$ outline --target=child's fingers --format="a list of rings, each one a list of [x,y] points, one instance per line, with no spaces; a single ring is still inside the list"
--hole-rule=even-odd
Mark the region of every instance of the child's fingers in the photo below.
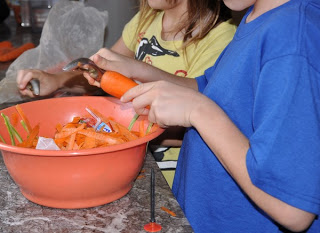
[[[100,88],[100,83],[98,82],[93,78],[92,78],[88,72],[84,72],[83,75],[87,80],[90,85],[96,86]]]
[[[124,102],[128,102],[147,92],[153,88],[155,84],[152,82],[148,83],[143,83],[136,86],[130,89],[121,97],[121,101]],[[150,103],[145,103],[148,104]]]
[[[156,84],[157,83],[150,82],[152,83],[148,83],[140,84],[134,87],[129,90],[121,97],[121,101],[126,102],[128,102],[132,100],[135,111],[140,115],[147,115],[154,99],[155,99],[154,94],[154,92],[150,91],[153,89]]]
[[[35,96],[32,91],[31,91],[28,89],[24,89],[19,91],[21,92],[20,93],[25,96],[34,97],[35,97]]]
[[[108,61],[104,58],[98,54],[95,54],[93,57],[93,61],[94,61],[96,65],[102,69],[107,70],[108,65]]]
[[[22,90],[26,88],[26,86],[28,83],[34,76],[33,72],[29,70],[20,70],[17,75],[16,82],[17,80],[18,88]]]

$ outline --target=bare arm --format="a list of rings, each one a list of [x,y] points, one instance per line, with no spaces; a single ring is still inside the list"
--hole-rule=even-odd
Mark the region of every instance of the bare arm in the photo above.
[[[195,79],[187,78],[182,77],[173,75],[143,62],[134,59],[114,52],[110,50],[104,48],[101,49],[94,55],[91,58],[99,67],[105,70],[110,70],[118,72],[128,77],[136,80],[143,83],[157,81],[162,80],[170,82],[196,90],[198,89],[197,83]],[[86,73],[84,75],[88,80],[91,85],[95,85],[100,87],[100,84],[93,79]]]
[[[246,164],[246,155],[249,148],[249,141],[230,120],[227,116],[215,103],[208,99],[206,100],[201,100],[201,105],[198,104],[196,109],[190,114],[190,121],[193,126],[196,127],[201,136],[216,155],[219,160],[230,174],[253,201],[270,216],[277,222],[292,231],[301,231],[306,229],[314,219],[315,215],[289,205],[275,198],[253,185],[249,176]]]
[[[123,55],[129,57],[134,58],[134,52],[129,49],[128,48],[125,44],[122,37],[120,37],[116,43],[111,47],[111,50],[115,52]]]
[[[51,94],[55,91],[63,87],[65,91],[70,91],[74,93],[83,93],[92,91],[96,89],[88,84],[84,78],[81,72],[75,72],[71,71],[67,72],[63,72],[52,74],[41,70],[33,69],[28,69],[26,70],[22,70],[18,71],[18,74],[16,79],[19,90],[22,95],[26,95],[32,97],[34,97],[33,93],[29,90],[26,87],[28,83],[31,79],[38,79],[40,82],[40,96],[46,96]]]
[[[92,91],[96,88],[88,84],[88,83],[83,77],[83,73],[79,72],[69,71],[52,74],[41,70],[35,69],[28,69],[24,70],[19,71],[16,79],[19,90],[22,95],[26,95],[34,98],[34,94],[29,90],[26,87],[28,83],[31,79],[39,79],[40,83],[40,96],[46,96],[51,94],[55,91],[59,89],[75,93],[84,93]],[[112,50],[121,54],[130,57],[134,57],[134,53],[127,48],[123,41],[121,36],[118,41],[112,46]]]
[[[149,120],[158,124],[162,127],[174,126],[177,125],[187,127],[194,126],[197,130],[203,139],[217,157],[223,166],[255,204],[258,206],[277,222],[292,231],[300,231],[304,230],[311,224],[315,217],[315,215],[287,204],[271,196],[252,184],[246,165],[246,155],[249,148],[249,140],[245,136],[233,123],[221,108],[213,101],[200,93],[189,88],[185,88],[181,86],[166,82],[161,81],[139,85],[127,91],[121,99],[123,102],[132,101],[135,111],[140,114],[148,115]],[[150,106],[150,109],[146,109],[145,106]]]

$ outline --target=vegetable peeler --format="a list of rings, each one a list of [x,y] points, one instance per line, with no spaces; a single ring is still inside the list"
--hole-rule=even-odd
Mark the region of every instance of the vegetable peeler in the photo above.
[[[91,77],[95,79],[96,81],[100,82],[101,79],[103,74],[105,73],[105,71],[99,68],[93,61],[88,58],[79,58],[72,61],[65,66],[63,68],[64,71],[77,70],[85,71],[89,73]]]
[[[27,89],[28,89],[33,92],[34,95],[39,96],[40,94],[40,81],[37,79],[31,79],[27,85]]]
[[[73,70],[73,71],[78,70],[84,71],[89,73],[91,77],[95,79],[96,81],[100,83],[102,89],[107,93],[115,97],[119,98],[127,91],[134,86],[138,85],[134,80],[127,77],[117,72],[113,71],[106,71],[100,68],[91,60],[87,58],[79,58],[74,60],[68,64],[63,68],[64,71],[68,71]]]

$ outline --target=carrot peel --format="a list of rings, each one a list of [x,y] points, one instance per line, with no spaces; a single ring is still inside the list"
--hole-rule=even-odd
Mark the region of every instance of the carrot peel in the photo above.
[[[175,213],[167,208],[163,206],[162,205],[161,209],[171,215],[171,216],[176,217],[176,213]]]

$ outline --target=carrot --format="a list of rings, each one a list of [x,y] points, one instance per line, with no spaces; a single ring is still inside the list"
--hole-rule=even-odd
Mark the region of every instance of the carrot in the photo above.
[[[12,43],[9,41],[3,41],[1,42],[0,43],[0,48],[9,48],[13,47]]]
[[[144,120],[141,120],[139,124],[139,137],[141,137],[145,136],[144,127]]]
[[[26,116],[21,107],[18,103],[16,106],[15,104],[15,107],[23,121],[25,122],[27,130],[28,130],[28,132],[29,134],[32,130],[32,128],[27,117]]]
[[[35,47],[35,46],[32,42],[24,44],[23,45],[8,52],[4,54],[0,55],[0,62],[5,62],[13,60],[20,56],[21,54],[30,49]]]
[[[115,97],[120,98],[124,93],[138,84],[131,79],[130,79],[119,73],[112,71],[106,71],[103,75],[101,79],[100,84],[101,88],[107,93]]]
[[[95,148],[96,146],[96,139],[93,137],[85,137],[83,145],[80,147],[83,149],[88,149]]]
[[[70,150],[71,150],[75,147],[73,146],[77,143],[75,143],[76,133],[73,133],[70,137],[67,149]]]
[[[26,140],[21,143],[20,143],[16,146],[30,148],[34,147],[34,141],[37,140],[37,137],[39,133],[39,127],[40,127],[38,123],[32,130]]]
[[[175,213],[167,208],[163,206],[162,205],[161,209],[166,212],[170,214],[171,216],[176,217],[176,213]]]
[[[69,123],[79,123],[79,122],[81,118],[79,117],[73,117],[73,118],[72,122]]]
[[[138,175],[136,179],[141,179],[145,178],[145,175],[141,174],[142,175]]]
[[[119,138],[115,138],[110,136],[106,133],[97,133],[93,131],[89,131],[89,130],[84,129],[82,130],[81,130],[77,133],[81,134],[86,135],[84,136],[95,138],[97,140],[107,143],[111,145],[123,143],[125,141]]]
[[[11,114],[11,120],[12,126],[16,127],[18,123],[18,114],[15,112]]]
[[[127,128],[120,124],[116,125],[119,127],[119,133],[125,136],[129,141],[133,140],[138,139],[138,136],[137,136],[128,130]]]
[[[56,126],[56,130],[59,132],[61,132],[63,127],[62,126],[59,122]]]
[[[55,139],[64,138],[65,138],[72,135],[73,134],[83,129],[84,129],[85,125],[86,124],[81,124],[79,127],[75,128],[76,127],[72,128],[63,128],[61,132],[60,133],[56,133],[55,135]]]
[[[0,48],[0,56],[4,55],[14,50],[16,48],[12,47],[3,47],[5,48]]]
[[[98,111],[95,109],[88,107],[88,109],[89,109],[96,115],[104,122],[106,123],[110,123],[111,126],[114,130],[114,132],[118,132],[118,133],[122,134],[128,138],[128,140],[134,140],[138,138],[135,134],[131,133],[126,127],[121,124],[114,121],[110,118],[107,118]]]
[[[77,144],[79,145],[79,146],[84,144],[86,137],[84,135],[76,134],[76,139],[75,139]]]

